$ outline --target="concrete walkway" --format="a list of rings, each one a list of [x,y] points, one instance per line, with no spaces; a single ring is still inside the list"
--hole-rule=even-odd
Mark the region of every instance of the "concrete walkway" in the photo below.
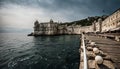
[[[86,35],[86,39],[91,40],[95,42],[96,42],[97,46],[99,46],[100,49],[104,52],[111,56],[111,57],[115,63],[118,69],[120,69],[120,42],[115,41],[107,38],[104,38],[96,36],[92,35],[94,36],[90,35],[91,36]]]

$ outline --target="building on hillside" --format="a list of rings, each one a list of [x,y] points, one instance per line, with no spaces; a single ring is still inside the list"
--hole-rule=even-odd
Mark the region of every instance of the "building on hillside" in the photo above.
[[[120,32],[120,9],[119,9],[105,19],[102,23],[102,32],[109,32],[116,31]]]
[[[93,28],[93,32],[96,33],[100,33],[102,30],[102,18],[100,18],[96,21],[94,21],[92,26]]]

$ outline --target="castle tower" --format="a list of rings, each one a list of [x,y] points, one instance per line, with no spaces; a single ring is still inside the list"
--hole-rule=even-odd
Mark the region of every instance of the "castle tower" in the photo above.
[[[50,19],[50,23],[54,23],[52,19]]]
[[[39,23],[37,19],[34,23],[34,31],[38,31],[39,29]]]

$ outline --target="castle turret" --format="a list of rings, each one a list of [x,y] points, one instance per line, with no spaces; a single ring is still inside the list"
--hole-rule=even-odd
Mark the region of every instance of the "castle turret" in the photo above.
[[[38,25],[39,23],[37,19],[34,23],[34,25]]]
[[[54,23],[52,19],[50,19],[50,23]]]
[[[34,23],[34,31],[38,31],[39,29],[39,23],[37,19]]]

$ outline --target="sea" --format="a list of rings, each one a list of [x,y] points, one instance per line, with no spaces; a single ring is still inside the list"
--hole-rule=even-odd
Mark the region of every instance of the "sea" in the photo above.
[[[80,56],[79,52],[80,40],[80,35],[68,35],[50,36],[41,36],[37,37],[31,36],[27,36],[27,34],[25,33],[0,33],[0,69],[79,69]]]

